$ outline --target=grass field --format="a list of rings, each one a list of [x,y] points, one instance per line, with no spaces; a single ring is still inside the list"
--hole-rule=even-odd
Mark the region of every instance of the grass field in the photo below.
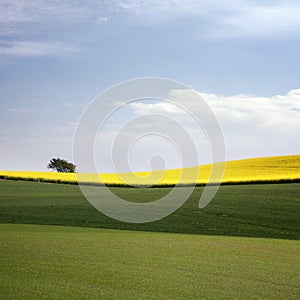
[[[278,156],[238,160],[226,162],[226,169],[222,183],[266,182],[287,181],[300,181],[300,155],[293,155],[291,156]],[[173,170],[146,172],[115,174],[103,174],[99,175],[87,174],[77,174],[79,182],[90,182],[105,183],[111,185],[173,185],[178,183],[183,184],[197,183],[198,184],[205,184],[208,180],[211,168],[211,165],[205,165],[200,167],[190,168],[183,169],[182,178],[180,178],[182,170],[179,169]],[[0,178],[15,178],[41,181],[69,183],[77,183],[76,174],[72,173],[40,172],[34,172],[0,171]],[[194,175],[199,173],[199,177]]]
[[[174,234],[82,228],[30,225],[2,224],[0,228],[0,262],[1,266],[0,299],[7,299],[299,299],[300,242],[285,240]]]
[[[83,196],[77,185],[11,180],[0,180],[0,285],[0,299],[299,299],[300,291],[300,222],[299,218],[300,206],[300,183],[278,184],[223,185],[211,203],[203,209],[198,209],[198,201],[204,187],[197,187],[187,202],[173,214],[159,221],[143,224],[128,224],[111,219],[98,212]],[[140,202],[152,201],[169,192],[171,188],[128,188],[114,187],[110,190],[127,201]],[[103,187],[90,187],[100,193]]]
[[[293,239],[300,239],[300,221],[299,217],[300,207],[300,184],[239,185],[227,186],[222,186],[213,201],[203,209],[198,209],[198,203],[203,187],[197,187],[188,201],[178,210],[171,215],[161,220],[145,224],[132,224],[124,223],[108,218],[96,210],[82,195],[78,186],[74,185],[64,185],[34,182],[4,180],[0,180],[0,223],[18,223],[78,226],[138,230],[223,235],[262,237]],[[152,189],[138,188],[134,189],[126,188],[112,188],[112,191],[128,201],[145,202],[154,200],[165,194],[170,189],[160,188]],[[103,187],[91,187],[100,193]]]

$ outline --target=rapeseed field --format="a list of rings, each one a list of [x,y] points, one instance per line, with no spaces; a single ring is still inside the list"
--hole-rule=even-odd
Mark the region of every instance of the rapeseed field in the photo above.
[[[98,174],[68,173],[46,172],[6,171],[0,171],[0,178],[15,179],[64,183],[75,183],[78,181],[84,183],[101,183],[113,185],[164,185],[185,184],[206,184],[208,181],[212,165],[210,164],[197,167],[161,171],[145,172],[110,174]],[[236,160],[226,162],[225,172],[221,183],[236,183],[259,182],[293,181],[300,179],[300,155],[293,155],[289,156],[277,156]]]

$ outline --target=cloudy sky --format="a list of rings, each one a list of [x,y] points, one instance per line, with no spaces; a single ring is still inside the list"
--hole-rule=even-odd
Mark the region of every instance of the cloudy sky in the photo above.
[[[160,77],[173,79],[193,88],[205,99],[217,116],[224,133],[227,159],[274,155],[299,154],[300,110],[300,1],[259,1],[249,0],[217,1],[196,1],[190,0],[148,1],[100,0],[74,1],[0,0],[0,170],[46,170],[47,161],[56,156],[72,160],[72,143],[74,132],[80,116],[86,105],[99,93],[117,83],[139,77]],[[129,106],[123,116],[142,116],[148,111],[163,112],[180,119],[180,112],[163,103],[140,103]],[[164,141],[149,138],[142,143],[130,154],[134,170],[148,169],[149,163],[143,155],[150,146],[163,148]],[[169,153],[168,167],[178,167],[178,157],[168,147],[157,151]],[[204,148],[203,135],[190,124],[191,134],[200,147]],[[102,170],[108,172],[112,170],[109,157],[103,161]],[[201,163],[209,162],[209,156],[203,148]],[[98,146],[107,152],[108,140]]]

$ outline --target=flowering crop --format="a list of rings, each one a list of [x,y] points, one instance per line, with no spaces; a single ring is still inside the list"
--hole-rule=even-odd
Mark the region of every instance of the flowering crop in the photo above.
[[[113,174],[85,174],[46,172],[5,171],[0,171],[0,177],[3,178],[17,179],[52,182],[73,183],[77,183],[77,175],[79,181],[83,183],[103,183],[111,185],[173,185],[178,183],[183,184],[190,184],[195,183],[195,178],[197,184],[203,184],[207,183],[212,165],[204,165],[199,167],[160,171]],[[291,156],[278,156],[237,160],[226,162],[226,168],[222,183],[235,183],[285,181],[291,180],[292,181],[300,179],[300,155],[293,155]],[[198,176],[196,178],[194,173],[197,172]]]

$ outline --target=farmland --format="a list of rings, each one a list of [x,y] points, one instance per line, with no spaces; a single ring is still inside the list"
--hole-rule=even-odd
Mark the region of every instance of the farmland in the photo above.
[[[299,295],[299,281],[300,263],[299,256],[300,246],[298,241],[232,237],[143,232],[84,228],[31,225],[3,224],[0,228],[0,261],[1,267],[0,298],[5,299],[297,299]]]
[[[160,186],[164,185],[185,184],[192,184],[196,182],[199,185],[204,185],[208,181],[212,165],[204,165],[199,167],[161,171],[114,174],[84,174],[45,172],[4,171],[0,171],[0,178],[9,179],[18,179],[50,182],[63,183],[77,183],[77,176],[79,182],[86,183],[104,183],[112,186],[133,185],[156,185]],[[300,182],[300,155],[293,155],[291,156],[278,156],[237,160],[226,162],[226,168],[222,183],[248,183],[289,182]]]
[[[120,222],[109,218],[99,212],[83,197],[78,186],[72,185],[51,184],[35,182],[0,180],[0,223],[18,223],[93,227],[150,231],[157,231],[217,235],[225,235],[296,239],[300,239],[300,223],[299,219],[300,203],[299,191],[300,184],[236,185],[222,186],[213,201],[203,209],[198,208],[199,199],[204,187],[197,187],[191,196],[182,207],[166,218],[154,222],[143,224],[132,224]],[[148,189],[144,188],[111,188],[112,192],[127,200],[135,202],[146,202],[156,200],[171,189],[165,188]],[[91,187],[100,194],[103,187]]]
[[[2,178],[6,176],[11,180],[0,179],[0,266],[1,270],[0,299],[299,299],[300,251],[300,183],[278,183],[283,179],[299,179],[299,156],[270,158],[269,162],[264,158],[229,162],[225,177],[230,182],[237,180],[234,185],[222,185],[213,201],[203,209],[198,209],[198,202],[204,187],[198,186],[182,207],[164,219],[144,224],[130,224],[111,219],[99,212],[85,199],[77,185],[40,182],[39,177],[49,174],[47,179],[67,183],[74,174],[38,173],[28,181],[32,173],[1,172]],[[143,188],[109,187],[113,193],[128,201],[145,203],[158,199],[171,191],[170,187]],[[90,186],[93,190],[101,195],[102,186]],[[269,184],[254,183],[261,180]]]

